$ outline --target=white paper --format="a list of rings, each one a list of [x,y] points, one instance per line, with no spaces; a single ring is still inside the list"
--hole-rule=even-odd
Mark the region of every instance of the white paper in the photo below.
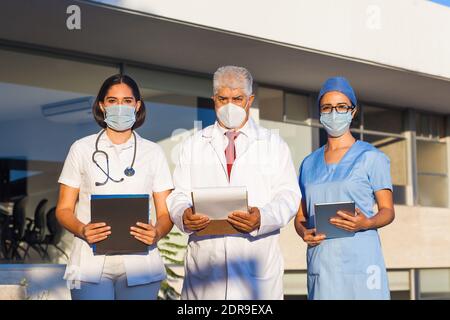
[[[195,213],[198,213],[206,215],[212,220],[221,220],[226,219],[231,212],[238,210],[248,212],[247,197],[247,191],[246,187],[219,187],[211,188],[207,188],[196,188],[192,190],[192,197]]]

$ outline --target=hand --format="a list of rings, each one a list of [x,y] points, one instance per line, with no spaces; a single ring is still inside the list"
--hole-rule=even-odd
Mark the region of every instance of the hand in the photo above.
[[[206,227],[209,223],[210,221],[209,217],[206,216],[202,214],[197,213],[193,214],[192,208],[188,208],[184,211],[183,216],[183,221],[184,227],[188,229],[193,231],[197,231],[202,229]]]
[[[235,211],[231,213],[228,217],[227,221],[233,225],[237,229],[244,232],[249,233],[259,228],[260,226],[260,220],[261,218],[259,209],[256,207],[249,207],[249,212],[239,211]]]
[[[322,241],[326,239],[326,235],[324,234],[316,234],[316,229],[314,228],[312,229],[305,229],[302,237],[303,241],[308,244],[308,245],[313,247],[319,245]]]
[[[130,234],[133,236],[138,240],[148,245],[156,244],[158,240],[159,242],[159,233],[156,227],[151,224],[141,223],[143,222],[138,222],[135,224],[139,227],[131,226],[130,229]]]
[[[82,229],[82,233],[81,231],[82,236],[89,244],[93,244],[106,239],[111,233],[111,228],[110,226],[106,226],[106,223],[100,222],[102,223],[89,223],[83,226]]]
[[[354,216],[350,213],[345,211],[337,211],[336,214],[340,217],[332,218],[330,219],[330,223],[334,225],[339,228],[352,232],[356,232],[362,230],[371,229],[371,220],[364,215],[360,209],[355,208],[356,216]]]

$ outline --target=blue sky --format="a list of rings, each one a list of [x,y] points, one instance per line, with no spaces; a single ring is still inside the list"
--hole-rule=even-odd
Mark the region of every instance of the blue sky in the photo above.
[[[450,7],[450,0],[431,0],[429,1],[444,5]]]

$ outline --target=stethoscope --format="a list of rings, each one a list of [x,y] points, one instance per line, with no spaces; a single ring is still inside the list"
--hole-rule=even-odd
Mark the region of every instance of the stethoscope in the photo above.
[[[109,175],[109,159],[108,155],[105,151],[101,150],[98,149],[98,146],[99,140],[102,135],[106,130],[103,130],[98,136],[96,140],[95,146],[95,150],[92,155],[92,160],[101,171],[105,174],[107,178],[104,182],[95,182],[96,187],[97,186],[102,186],[104,185],[110,180],[117,183],[121,182],[124,180],[123,176],[120,180],[114,179]],[[136,135],[133,130],[132,132],[134,139],[134,152],[132,161],[131,165],[124,170],[124,174],[128,177],[130,177],[134,175],[135,174],[135,170],[133,169],[134,161],[135,163],[137,145],[136,142]],[[102,154],[105,156],[106,160],[106,171],[101,167],[95,159],[96,154]]]

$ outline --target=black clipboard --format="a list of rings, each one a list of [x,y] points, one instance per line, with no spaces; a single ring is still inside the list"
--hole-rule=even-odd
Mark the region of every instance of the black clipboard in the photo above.
[[[134,238],[130,233],[130,226],[136,226],[136,222],[149,223],[149,194],[117,194],[115,195],[91,195],[91,219],[92,223],[100,222],[104,222],[111,227],[111,233],[106,240],[95,243],[92,247],[94,255],[136,254],[147,254],[148,250],[148,246],[144,243]]]
[[[325,234],[327,239],[339,238],[346,237],[354,237],[354,232],[347,231],[337,227],[330,223],[329,219],[338,215],[335,213],[340,210],[350,212],[355,212],[355,202],[336,202],[334,203],[323,203],[315,204],[315,212],[314,217],[316,232],[316,234],[321,233]]]

